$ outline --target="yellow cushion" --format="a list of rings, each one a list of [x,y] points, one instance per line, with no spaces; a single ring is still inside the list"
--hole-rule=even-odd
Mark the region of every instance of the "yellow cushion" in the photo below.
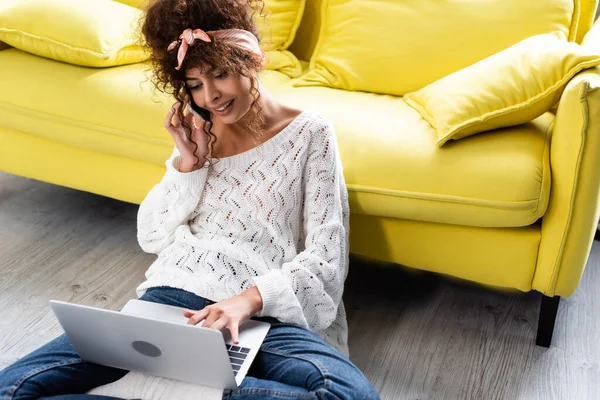
[[[267,52],[267,62],[264,68],[278,70],[291,77],[299,77],[302,73],[302,69],[298,60],[294,54],[287,50],[294,40],[304,12],[306,0],[265,0],[265,16],[255,15],[259,33],[261,46]]]
[[[581,70],[600,64],[600,52],[565,40],[558,35],[547,34],[533,36],[497,54],[439,80],[414,93],[407,94],[404,99],[409,105],[418,110],[422,117],[436,129],[439,147],[451,139],[458,139],[478,133],[498,128],[520,124],[532,120],[550,109],[559,99],[565,86],[572,77]]]
[[[400,98],[359,92],[350,92],[327,88],[294,88],[288,83],[275,95],[283,101],[300,108],[318,111],[331,120],[335,126],[353,213],[431,222],[486,227],[513,227],[530,225],[545,213],[550,191],[550,168],[548,154],[553,114],[547,113],[530,123],[502,130],[492,134],[475,136],[463,141],[461,145],[440,149],[434,144],[438,136],[428,123]]]
[[[266,51],[266,60],[264,68],[266,70],[271,70],[280,72],[292,78],[300,76],[303,70],[301,64],[295,55],[289,51],[285,50],[280,51]]]
[[[255,16],[261,38],[261,44],[266,51],[278,50],[279,51],[288,49],[295,37],[296,33],[301,21],[305,5],[305,0],[265,0],[265,16],[261,16],[257,13]]]
[[[557,31],[563,32],[570,39],[576,39],[579,11],[578,0],[495,0],[491,1],[471,0],[401,0],[324,0],[321,12],[321,29],[318,42],[311,60],[311,71],[296,85],[311,86],[326,86],[343,89],[401,95],[417,90],[436,80],[496,53],[530,36]],[[584,11],[589,15],[594,12],[591,8]]]
[[[306,0],[264,0],[265,8],[262,16],[256,13],[255,18],[260,38],[260,45],[267,54],[266,69],[277,70],[291,77],[299,77],[302,73],[302,69],[296,56],[287,50],[293,41],[303,16]],[[147,4],[149,0],[116,0],[135,7],[144,8]]]
[[[164,118],[174,101],[171,97],[158,93],[152,93],[151,85],[145,74],[150,67],[148,63],[140,63],[110,68],[96,69],[81,67],[42,58],[14,49],[0,51],[0,76],[10,76],[9,80],[4,80],[0,92],[0,128],[4,127],[65,144],[106,154],[124,157],[161,166],[171,153],[173,144],[172,139],[163,126]],[[278,71],[264,71],[259,78],[272,93],[291,79]]]
[[[25,51],[41,56],[77,65],[103,67],[140,62],[149,58],[143,48],[138,44],[137,23],[140,17],[140,10],[109,0],[83,1],[79,0],[9,0],[7,6],[0,8],[0,40]]]

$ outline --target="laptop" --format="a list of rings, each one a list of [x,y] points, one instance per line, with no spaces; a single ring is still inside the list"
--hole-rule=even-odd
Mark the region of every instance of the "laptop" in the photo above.
[[[222,331],[187,324],[188,318],[183,316],[183,308],[133,299],[131,299],[120,312],[59,301],[51,300],[50,305],[60,323],[80,357],[86,361],[127,370],[131,370],[220,389],[235,389],[241,384],[270,328],[270,323],[250,319],[239,326],[239,344],[234,346],[227,328]]]

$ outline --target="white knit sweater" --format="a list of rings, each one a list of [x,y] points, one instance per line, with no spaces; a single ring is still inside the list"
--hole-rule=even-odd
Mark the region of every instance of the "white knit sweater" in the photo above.
[[[144,251],[159,255],[146,274],[147,280],[136,289],[139,297],[150,287],[167,286],[184,289],[216,302],[232,298],[255,284],[262,296],[263,308],[256,316],[269,316],[307,328],[347,355],[347,323],[342,297],[348,266],[349,208],[345,183],[335,135],[331,124],[316,113],[305,111],[279,133],[259,146],[238,155],[221,158],[212,165],[190,173],[178,172],[179,158],[177,148],[167,163],[167,171],[161,182],[151,190],[141,205],[138,214],[138,241]]]

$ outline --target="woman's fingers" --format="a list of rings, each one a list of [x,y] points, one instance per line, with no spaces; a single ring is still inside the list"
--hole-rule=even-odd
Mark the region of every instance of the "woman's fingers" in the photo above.
[[[212,329],[219,330],[223,329],[224,328],[228,325],[229,320],[230,319],[225,316],[222,316],[222,317],[213,322],[212,324],[206,326]]]
[[[164,126],[169,132],[173,137],[178,145],[181,139],[179,129],[180,131],[180,122],[178,126],[179,117],[177,115],[177,111],[181,105],[179,103],[175,103],[170,110],[166,117],[164,122]]]
[[[188,126],[192,129],[195,129],[196,127],[195,119],[193,114],[188,110],[186,116],[185,114],[184,119],[187,125]]]
[[[169,131],[172,126],[172,119],[176,109],[177,104],[174,104],[167,115],[164,122],[164,127],[168,129]]]
[[[226,316],[222,316],[210,326],[208,326],[212,329],[219,330],[226,328],[230,331],[232,341],[235,345],[239,343],[239,323],[235,320]]]
[[[217,320],[219,320],[222,315],[223,314],[219,312],[215,309],[211,309],[206,317],[205,321],[202,326],[208,328],[213,328],[214,325]]]
[[[239,334],[239,323],[236,321],[231,320],[227,327],[230,332],[232,340],[234,344],[239,344],[239,338],[238,340]]]
[[[210,311],[205,308],[204,309],[199,311],[195,312],[184,311],[184,316],[188,317],[189,319],[187,323],[187,324],[196,325],[207,317]],[[205,325],[204,323],[203,326]]]
[[[181,126],[181,119],[179,118],[179,114],[178,112],[181,106],[180,102],[175,104],[175,109],[173,113],[171,123],[174,128],[179,129]]]
[[[186,142],[186,136],[184,131],[182,128],[181,120],[179,117],[178,112],[181,106],[181,103],[176,103],[172,108],[168,114],[165,121],[165,126],[173,138],[177,146],[180,150],[180,152],[185,148]]]
[[[203,320],[205,320],[201,327],[211,328],[210,329],[220,330],[227,328],[230,332],[232,340],[235,344],[239,344],[239,324],[240,322],[238,318],[230,316],[213,307],[209,306],[199,311],[184,310],[183,313],[185,317],[189,318],[188,324],[196,325]]]

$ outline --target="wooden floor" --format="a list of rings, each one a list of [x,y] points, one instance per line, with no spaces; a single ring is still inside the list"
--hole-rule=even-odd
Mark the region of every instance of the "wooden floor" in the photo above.
[[[600,245],[595,244],[580,286],[574,296],[561,300],[553,344],[549,350],[534,346],[540,294],[500,293],[431,275],[353,260],[345,294],[349,317],[351,358],[369,377],[384,399],[600,399]],[[50,298],[114,309],[120,308],[134,293],[153,257],[142,252],[137,245],[135,232],[137,206],[89,194],[0,173],[0,369],[58,335],[62,331],[47,305]],[[142,378],[131,375],[127,395],[145,398],[220,398],[218,393],[207,391],[204,396],[180,385],[180,394],[167,393],[169,382],[148,378],[145,386],[139,383]]]

